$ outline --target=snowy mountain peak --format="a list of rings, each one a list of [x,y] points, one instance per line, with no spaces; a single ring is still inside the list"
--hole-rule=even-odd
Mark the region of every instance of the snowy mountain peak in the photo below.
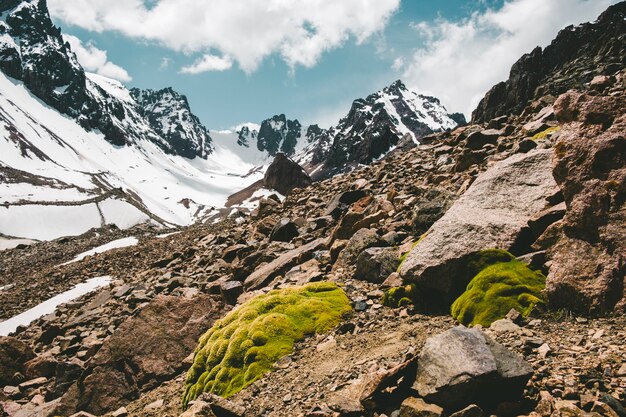
[[[88,76],[78,62],[68,43],[64,41],[60,29],[54,26],[44,0],[34,1],[0,1],[0,69],[7,75],[22,82],[36,96],[48,105],[74,119],[86,130],[99,130],[110,143],[120,146],[133,144],[139,147],[145,139],[154,143],[166,152],[191,158],[195,156],[206,157],[211,151],[211,141],[205,129],[196,117],[191,114],[186,98],[171,90],[161,90],[161,96],[169,96],[168,100],[164,99],[163,105],[172,105],[169,112],[155,115],[153,111],[146,110],[129,98],[125,88],[111,80],[91,74]]]
[[[419,143],[419,139],[431,133],[454,128],[463,120],[459,118],[455,119],[441,104],[437,98],[422,95],[408,89],[402,81],[398,80],[383,89],[364,98],[355,100],[347,116],[325,134],[320,135],[321,144],[316,150],[317,160],[324,161],[323,171],[328,175],[358,164],[368,164],[393,149],[402,137],[408,134],[415,143]],[[329,135],[333,137],[329,147]]]
[[[179,93],[170,87],[159,90],[142,90],[135,88],[131,89],[130,93],[139,106],[139,113],[148,120],[152,129],[165,139],[177,154],[189,158],[196,156],[205,158],[213,151],[211,138],[208,131],[191,111],[186,96]]]

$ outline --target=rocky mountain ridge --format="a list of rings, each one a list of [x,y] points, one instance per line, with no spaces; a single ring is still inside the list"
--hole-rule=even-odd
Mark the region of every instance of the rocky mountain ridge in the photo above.
[[[244,124],[237,132],[238,142],[243,146],[256,142],[258,150],[274,157],[278,151],[292,158],[318,179],[327,177],[351,169],[359,165],[366,165],[383,156],[405,139],[408,145],[418,143],[420,138],[438,132],[453,128],[466,123],[462,113],[449,114],[436,98],[420,95],[408,89],[399,79],[389,86],[362,99],[355,100],[346,116],[340,120],[338,124],[327,129],[321,128],[317,125],[302,126],[298,120],[290,120],[283,114],[264,120],[258,129],[252,129]]]

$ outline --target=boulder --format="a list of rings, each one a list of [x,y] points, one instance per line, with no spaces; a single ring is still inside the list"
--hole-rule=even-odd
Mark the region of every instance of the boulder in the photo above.
[[[282,153],[278,153],[272,163],[267,170],[264,177],[263,182],[264,187],[273,189],[284,195],[288,194],[295,188],[303,188],[311,185],[312,181],[310,177],[302,167]]]
[[[524,154],[517,154],[497,163],[478,177],[466,192],[452,206],[441,219],[434,223],[426,235],[415,248],[411,250],[401,268],[400,272],[405,281],[415,283],[445,308],[463,292],[470,279],[464,273],[468,259],[480,251],[492,248],[506,249],[516,255],[530,251],[530,245],[533,241],[528,225],[529,220],[548,206],[548,199],[559,191],[552,175],[551,160],[552,150],[534,150]]]
[[[270,235],[270,241],[290,242],[291,240],[299,235],[298,228],[296,224],[288,218],[283,218],[275,225]]]
[[[624,134],[626,130],[626,97],[623,93],[617,96],[589,96],[571,92],[560,96],[555,105],[557,119],[570,122],[562,127],[555,149],[554,166],[554,176],[561,189],[567,209],[555,242],[548,250],[548,259],[551,265],[547,279],[547,290],[550,304],[557,308],[565,308],[583,313],[604,313],[616,310],[626,311],[626,211],[626,140]]]
[[[351,190],[339,193],[335,195],[327,205],[324,214],[329,215],[337,219],[341,214],[344,208],[350,205],[367,196],[367,192],[359,189],[360,190]]]
[[[14,381],[14,375],[17,373],[24,373],[24,363],[34,358],[35,355],[32,349],[24,343],[13,337],[0,337],[0,385],[10,385],[15,382],[22,382],[20,381]]]
[[[400,263],[398,250],[394,248],[386,248],[374,247],[366,249],[359,254],[356,261],[356,267],[355,278],[377,284],[383,283],[391,273],[395,272]]]
[[[347,266],[354,265],[356,262],[358,257],[365,249],[376,246],[380,246],[382,242],[374,229],[366,229],[364,228],[359,230],[349,239],[344,248],[339,255],[336,265],[341,266]]]
[[[138,397],[142,391],[154,388],[164,381],[181,372],[185,368],[184,360],[195,348],[198,338],[223,312],[225,306],[214,298],[203,294],[190,297],[159,296],[146,305],[136,316],[128,318],[104,344],[95,356],[87,363],[87,367],[78,380],[62,398],[57,414],[68,415],[79,410],[83,410],[99,415],[115,410]]]
[[[520,399],[526,384],[532,375],[533,369],[528,363],[501,345],[493,341],[476,328],[470,329],[459,326],[428,339],[419,355],[417,376],[413,387],[426,401],[438,404],[447,409],[456,410],[475,403],[481,406],[492,407],[501,402]]]
[[[305,262],[313,257],[313,252],[327,248],[327,239],[321,238],[284,253],[269,263],[259,267],[245,279],[244,284],[245,289],[250,290],[260,289],[267,285],[271,280],[280,274],[284,273],[295,265]]]

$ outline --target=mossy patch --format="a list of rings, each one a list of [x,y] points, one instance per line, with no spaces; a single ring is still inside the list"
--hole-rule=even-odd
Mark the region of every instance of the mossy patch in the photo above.
[[[346,295],[335,283],[319,282],[300,287],[295,287],[272,291],[266,294],[255,297],[234,310],[220,320],[205,334],[201,337],[195,351],[194,362],[187,374],[183,399],[183,407],[203,392],[209,392],[225,397],[233,395],[268,372],[278,359],[292,352],[294,343],[309,335],[325,332],[336,326],[351,309],[350,303]]]
[[[483,269],[470,281],[465,292],[452,304],[451,311],[453,317],[463,325],[476,325],[489,326],[493,322],[504,317],[511,309],[515,309],[525,317],[532,311],[534,307],[545,302],[541,292],[545,287],[545,276],[539,272],[531,270],[527,265],[513,258],[507,262],[501,262],[490,265]]]
[[[409,284],[404,286],[389,288],[384,294],[382,300],[382,305],[392,308],[404,307],[413,304],[417,301],[417,288],[415,284]]]
[[[554,127],[550,127],[543,131],[538,133],[531,137],[531,140],[540,140],[545,138],[560,130],[560,126],[552,126]]]

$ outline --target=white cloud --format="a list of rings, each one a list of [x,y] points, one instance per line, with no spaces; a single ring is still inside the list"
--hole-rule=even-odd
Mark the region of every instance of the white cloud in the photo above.
[[[463,111],[468,117],[485,93],[495,84],[507,78],[512,64],[524,53],[530,52],[536,46],[546,46],[564,26],[593,20],[615,0],[507,0],[500,9],[472,14],[469,18],[455,22],[440,19],[434,22],[419,22],[411,25],[422,37],[426,45],[414,51],[413,56],[405,60],[403,75],[407,84],[416,90],[437,96],[450,111]]]
[[[188,53],[207,53],[213,50],[231,58],[246,72],[253,72],[265,57],[277,52],[290,67],[301,66],[310,67],[316,64],[323,53],[340,46],[352,36],[359,44],[384,28],[389,18],[399,8],[400,0],[214,0],[48,0],[48,6],[53,17],[91,31],[116,31],[133,38],[155,41],[173,50]]]
[[[232,68],[232,60],[228,56],[220,57],[215,55],[209,54],[205,54],[205,55],[189,66],[186,66],[181,69],[181,72],[187,74],[196,74],[209,71],[223,71]]]
[[[106,77],[115,79],[124,82],[130,82],[132,78],[125,69],[109,61],[107,56],[107,52],[98,48],[91,42],[84,44],[78,37],[63,34],[63,39],[69,43],[79,62],[86,71],[93,72]]]
[[[164,70],[168,69],[171,63],[172,63],[172,59],[168,57],[162,57],[159,67],[160,70]]]

